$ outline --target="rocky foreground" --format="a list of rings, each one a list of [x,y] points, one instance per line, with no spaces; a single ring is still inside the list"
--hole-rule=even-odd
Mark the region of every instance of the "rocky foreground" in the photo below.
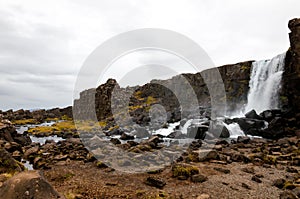
[[[186,151],[176,161],[162,169],[137,174],[123,173],[107,166],[100,159],[96,159],[85,147],[79,138],[68,138],[61,142],[48,141],[43,145],[32,143],[27,134],[18,134],[12,124],[7,120],[1,120],[0,135],[1,142],[0,159],[0,197],[5,198],[140,198],[300,198],[300,176],[299,172],[300,160],[300,138],[296,136],[274,140],[259,138],[239,137],[235,140],[221,139],[217,140],[215,146],[208,140],[196,140],[191,143]],[[160,150],[160,136],[154,136],[140,144],[129,141],[123,144],[115,141],[116,145],[128,145],[127,150],[138,149],[136,153],[144,153],[143,149],[150,151]],[[22,158],[29,161],[33,164],[35,171],[27,171],[21,162]],[[208,154],[202,157],[203,152]]]

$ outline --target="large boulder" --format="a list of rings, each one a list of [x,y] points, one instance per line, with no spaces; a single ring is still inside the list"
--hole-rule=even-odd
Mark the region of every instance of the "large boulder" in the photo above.
[[[39,172],[40,171],[26,171],[28,172],[23,172],[16,175],[4,182],[4,183],[0,188],[0,196],[1,196],[8,199],[9,198],[14,199],[12,198],[33,199],[55,199],[59,198],[61,199],[65,198],[65,197],[61,195],[56,191],[54,189],[45,179]]]
[[[261,120],[246,118],[234,118],[233,121],[239,124],[240,128],[247,134],[248,134],[252,131],[258,131],[264,128],[265,126],[265,121]]]
[[[250,111],[245,114],[245,117],[251,119],[256,119],[260,120],[263,118],[261,116],[257,114],[257,113],[254,109]]]

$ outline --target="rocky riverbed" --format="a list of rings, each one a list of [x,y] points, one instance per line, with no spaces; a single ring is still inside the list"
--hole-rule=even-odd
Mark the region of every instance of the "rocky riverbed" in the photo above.
[[[127,174],[109,167],[99,159],[97,159],[88,151],[79,138],[71,137],[57,142],[49,140],[44,143],[32,142],[27,132],[22,134],[17,133],[13,125],[7,120],[1,120],[1,185],[0,192],[9,193],[4,191],[16,181],[7,179],[19,172],[27,177],[38,178],[34,175],[24,173],[26,169],[20,160],[27,160],[33,165],[33,169],[41,171],[45,177],[44,180],[48,181],[43,189],[47,190],[52,186],[63,195],[68,198],[144,198],[148,197],[157,198],[259,198],[295,198],[299,197],[300,177],[299,173],[300,159],[300,139],[296,136],[277,139],[269,139],[240,136],[236,139],[225,138],[221,139],[197,139],[191,142],[184,153],[168,166],[157,170],[151,170],[145,173],[135,174]],[[150,151],[160,150],[164,141],[165,137],[161,135],[152,135],[141,143],[125,139],[122,133],[120,138],[109,139],[113,143],[125,150],[140,154]],[[31,190],[24,190],[23,198],[29,197]],[[207,155],[202,156],[203,152]]]

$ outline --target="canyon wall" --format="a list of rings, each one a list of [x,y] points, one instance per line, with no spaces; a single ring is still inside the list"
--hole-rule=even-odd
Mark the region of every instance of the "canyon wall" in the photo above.
[[[289,22],[288,26],[291,31],[289,34],[290,42],[290,47],[287,53],[286,59],[285,70],[284,74],[283,75],[283,81],[282,94],[284,103],[287,107],[288,108],[292,109],[296,112],[299,112],[300,108],[300,53],[300,19],[294,19]]]
[[[214,76],[210,76],[213,69],[210,69],[194,74],[185,74],[179,75],[167,80],[154,80],[149,83],[142,86],[120,88],[115,79],[110,79],[104,84],[95,89],[90,89],[82,92],[79,99],[75,100],[73,110],[78,115],[77,119],[92,119],[91,113],[96,109],[96,115],[98,120],[102,120],[112,116],[111,107],[112,95],[112,91],[114,91],[119,104],[127,103],[126,98],[130,97],[130,102],[126,105],[131,107],[131,116],[140,117],[137,115],[144,115],[139,120],[149,121],[149,118],[142,118],[146,115],[148,105],[158,103],[162,105],[169,114],[176,120],[180,120],[180,106],[182,102],[179,103],[177,93],[171,92],[175,90],[179,91],[188,104],[192,96],[193,96],[187,86],[191,85],[197,97],[200,107],[210,107],[211,103],[210,92],[218,93],[217,86],[209,91],[203,77],[212,85],[219,83]],[[283,74],[282,88],[280,94],[280,103],[284,109],[290,109],[299,110],[300,90],[299,92],[300,76],[300,19],[294,19],[289,22],[289,27],[291,31],[290,36],[290,40],[291,46],[287,53],[285,63],[285,71]],[[223,80],[226,93],[227,111],[238,110],[246,103],[249,86],[249,82],[250,78],[252,61],[248,61],[235,64],[220,66],[218,69]],[[188,84],[182,84],[181,78],[186,78]],[[223,96],[219,96],[219,102],[224,101]],[[198,112],[198,108],[190,107],[192,109]],[[149,100],[149,97],[153,98],[155,100]],[[142,104],[146,104],[144,107]]]

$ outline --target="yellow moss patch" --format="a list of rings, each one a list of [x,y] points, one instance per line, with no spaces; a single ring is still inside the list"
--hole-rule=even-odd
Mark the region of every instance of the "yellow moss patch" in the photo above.
[[[150,96],[148,96],[146,103],[148,105],[150,105],[157,102],[157,101],[154,97]]]
[[[51,126],[55,128],[56,128],[61,131],[72,131],[76,129],[75,125],[73,121],[64,121],[62,122],[57,123]]]
[[[51,125],[53,126],[40,126],[28,129],[28,133],[33,134],[40,134],[42,133],[48,135],[54,134],[60,132],[75,132],[76,130],[75,126],[73,122],[74,121],[64,121]]]
[[[38,124],[38,122],[34,119],[24,119],[22,120],[16,120],[12,122],[14,125],[19,125],[34,124]]]
[[[197,167],[188,165],[177,165],[173,167],[172,170],[173,177],[184,176],[188,177],[192,175],[197,174],[199,173],[199,169]]]
[[[102,128],[103,127],[107,126],[107,122],[105,121],[100,121],[99,124]]]
[[[142,93],[142,91],[138,91],[134,93],[134,97],[139,100],[143,100],[145,99],[141,97]]]
[[[68,115],[63,115],[61,118],[61,120],[65,120],[70,121],[73,119],[67,116]]]
[[[45,121],[48,122],[55,121],[59,121],[59,118],[46,118]]]

